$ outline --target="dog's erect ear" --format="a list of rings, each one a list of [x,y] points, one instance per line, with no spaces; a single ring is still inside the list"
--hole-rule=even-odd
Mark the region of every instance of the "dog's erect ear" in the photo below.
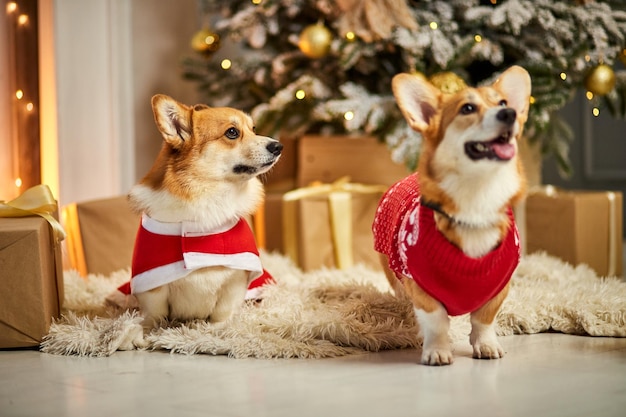
[[[404,73],[394,76],[392,83],[392,89],[398,105],[409,125],[415,130],[419,132],[424,132],[427,128],[432,118],[435,114],[438,106],[440,91],[425,79],[415,75]]]
[[[159,94],[152,97],[152,106],[156,124],[164,139],[175,148],[180,146],[183,142],[189,139],[191,135],[191,108],[180,103],[168,96]]]
[[[516,110],[516,111],[524,123],[527,120],[529,108],[531,91],[531,79],[527,71],[523,68],[519,66],[512,66],[500,75],[500,77],[494,82],[493,87],[499,90],[506,98],[509,106]]]

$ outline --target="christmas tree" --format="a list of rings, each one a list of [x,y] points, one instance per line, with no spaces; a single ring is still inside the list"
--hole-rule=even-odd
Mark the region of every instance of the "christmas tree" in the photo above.
[[[478,85],[492,82],[500,72],[514,64],[524,66],[532,76],[533,86],[529,119],[525,131],[528,139],[553,156],[564,174],[569,171],[568,148],[573,135],[568,125],[557,114],[579,89],[585,89],[596,111],[606,107],[615,116],[626,116],[626,71],[618,70],[618,60],[626,61],[626,6],[624,0],[487,0],[238,0],[198,0],[205,23],[191,43],[199,54],[184,61],[185,77],[197,81],[204,100],[210,105],[238,107],[253,114],[259,132],[280,137],[310,133],[357,133],[377,136],[391,148],[394,160],[414,168],[419,154],[421,136],[407,127],[391,94],[391,79],[396,73],[407,72],[426,77],[443,91],[452,91],[464,85]],[[229,42],[236,47],[223,48]]]

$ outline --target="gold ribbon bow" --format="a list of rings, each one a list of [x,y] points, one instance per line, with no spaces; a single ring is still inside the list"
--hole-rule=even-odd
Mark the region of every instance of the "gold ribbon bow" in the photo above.
[[[382,185],[368,185],[349,182],[349,177],[343,177],[330,184],[314,183],[309,186],[290,191],[283,195],[283,238],[285,254],[289,256],[294,262],[298,263],[297,213],[297,201],[305,198],[325,196],[328,200],[335,261],[338,268],[343,269],[353,265],[352,214],[352,193],[364,194],[383,193],[389,187]]]
[[[48,186],[41,184],[30,188],[16,198],[8,202],[0,201],[0,217],[26,217],[36,215],[43,217],[52,226],[55,243],[58,243],[66,237],[65,231],[61,225],[53,216],[58,207],[57,202],[54,198]]]

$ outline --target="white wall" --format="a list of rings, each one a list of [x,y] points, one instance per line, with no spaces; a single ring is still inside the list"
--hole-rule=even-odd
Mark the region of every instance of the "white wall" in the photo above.
[[[150,105],[150,97],[157,93],[167,93],[184,102],[195,103],[195,86],[182,80],[180,69],[180,59],[190,53],[189,40],[199,25],[195,0],[55,0],[54,11],[58,109],[59,171],[59,198],[60,205],[123,194],[148,170],[160,146],[160,137],[154,126]]]

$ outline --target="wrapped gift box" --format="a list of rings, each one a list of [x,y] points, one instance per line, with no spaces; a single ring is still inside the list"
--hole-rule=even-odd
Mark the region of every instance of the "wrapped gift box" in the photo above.
[[[525,231],[526,249],[528,253],[543,251],[560,258],[574,265],[586,263],[601,276],[622,276],[622,221],[623,195],[619,192],[581,191],[570,191],[560,190],[553,187],[546,187],[539,191],[529,193],[525,205]]]
[[[60,242],[63,238],[63,232],[53,215],[56,205],[56,201],[52,200],[48,205],[55,208],[47,211],[40,208],[35,209],[42,215],[50,219],[49,221],[35,214],[9,212],[14,209],[3,203],[0,212],[0,292],[1,296],[0,309],[0,348],[12,348],[37,346],[48,331],[52,320],[59,316],[63,298],[62,256]],[[50,222],[54,223],[54,230]]]
[[[67,240],[67,247],[70,267],[78,271],[81,275],[94,274],[109,275],[113,272],[130,267],[135,239],[140,221],[140,215],[133,212],[128,203],[126,196],[115,197],[70,204],[63,207],[63,221],[68,235]]]
[[[387,146],[373,137],[323,136],[308,135],[302,137],[299,142],[297,170],[298,174],[297,183],[299,187],[304,187],[316,181],[329,183],[346,176],[356,183],[391,185],[410,174],[409,170],[404,166],[392,161],[390,151]]]
[[[380,269],[379,257],[373,248],[372,224],[380,198],[387,187],[383,185],[367,185],[350,183],[340,180],[333,184],[314,185],[285,193],[282,197],[282,244],[284,253],[294,260],[304,271],[325,267],[346,268],[358,263],[364,264],[375,269]]]

